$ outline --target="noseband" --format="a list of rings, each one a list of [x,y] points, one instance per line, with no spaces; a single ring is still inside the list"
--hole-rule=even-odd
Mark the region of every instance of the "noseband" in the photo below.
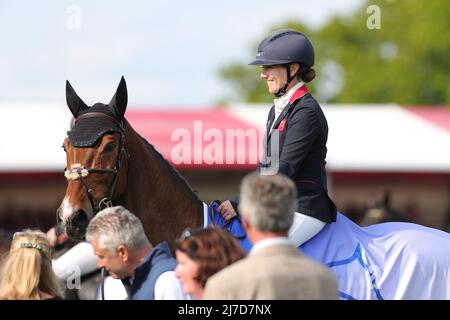
[[[84,166],[78,163],[72,164],[70,169],[64,170],[64,175],[67,180],[80,180],[86,191],[94,214],[103,209],[113,205],[112,200],[119,173],[126,155],[124,130],[122,123],[120,123],[115,119],[103,113],[93,112],[81,116],[77,119],[91,117],[105,117],[116,120],[114,121],[119,124],[121,137],[120,138],[120,151],[114,167],[113,169],[107,168],[84,168]],[[92,173],[109,174],[113,174],[113,180],[108,190],[107,197],[102,198],[96,205],[94,200],[93,191],[86,182],[85,178]]]

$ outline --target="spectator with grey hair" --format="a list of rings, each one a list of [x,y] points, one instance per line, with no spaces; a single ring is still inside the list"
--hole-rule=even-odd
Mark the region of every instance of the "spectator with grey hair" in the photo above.
[[[86,239],[92,244],[95,254],[98,258],[98,267],[106,269],[113,278],[121,279],[127,291],[129,300],[176,300],[186,299],[180,282],[175,275],[176,260],[172,257],[167,241],[154,246],[150,243],[145,233],[141,221],[129,211],[120,205],[102,210],[91,221],[86,232]]]
[[[296,248],[288,237],[288,232],[293,222],[296,205],[296,187],[290,179],[282,175],[260,175],[253,173],[244,178],[241,185],[241,194],[240,209],[242,216],[242,222],[248,236],[254,245],[248,256],[215,274],[207,281],[203,297],[205,299],[251,300],[256,299],[338,299],[338,293],[337,282],[331,270],[305,256]]]

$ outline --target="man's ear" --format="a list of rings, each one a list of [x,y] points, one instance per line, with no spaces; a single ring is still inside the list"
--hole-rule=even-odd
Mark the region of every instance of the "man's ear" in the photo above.
[[[117,248],[117,253],[121,258],[124,261],[122,262],[127,262],[129,258],[129,254],[127,249],[126,246],[123,245],[119,245]]]

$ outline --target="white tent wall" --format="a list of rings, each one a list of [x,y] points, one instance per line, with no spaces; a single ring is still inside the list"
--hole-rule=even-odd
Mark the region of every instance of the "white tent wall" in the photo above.
[[[380,199],[387,189],[392,192],[392,205],[399,210],[405,210],[411,203],[416,205],[420,223],[444,229],[450,206],[450,131],[415,115],[396,105],[325,105],[324,109],[329,125],[327,168],[330,178],[330,191],[340,210],[344,210],[350,202],[364,208],[372,199]],[[65,163],[65,156],[60,147],[69,127],[71,116],[67,107],[53,103],[46,104],[18,103],[12,104],[0,103],[0,217],[8,215],[7,208],[12,204],[19,209],[30,212],[31,207],[37,212],[46,212],[52,219],[64,192],[65,183],[62,173]],[[203,165],[201,169],[182,170],[192,187],[199,191],[199,197],[203,200],[223,199],[237,193],[240,180],[249,170],[231,166],[226,169],[206,169]],[[257,128],[265,127],[268,106],[232,105],[227,110],[228,114]],[[161,108],[148,108],[145,113],[160,112]],[[127,112],[133,112],[133,106]]]

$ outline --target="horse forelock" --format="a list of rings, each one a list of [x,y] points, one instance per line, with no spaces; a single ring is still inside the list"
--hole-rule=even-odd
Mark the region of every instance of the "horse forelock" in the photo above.
[[[113,113],[109,111],[109,107],[102,104],[97,104],[82,113],[77,117],[71,131],[66,132],[73,147],[91,147],[99,141],[107,133],[117,132],[123,135],[124,131],[120,118],[119,120]]]

